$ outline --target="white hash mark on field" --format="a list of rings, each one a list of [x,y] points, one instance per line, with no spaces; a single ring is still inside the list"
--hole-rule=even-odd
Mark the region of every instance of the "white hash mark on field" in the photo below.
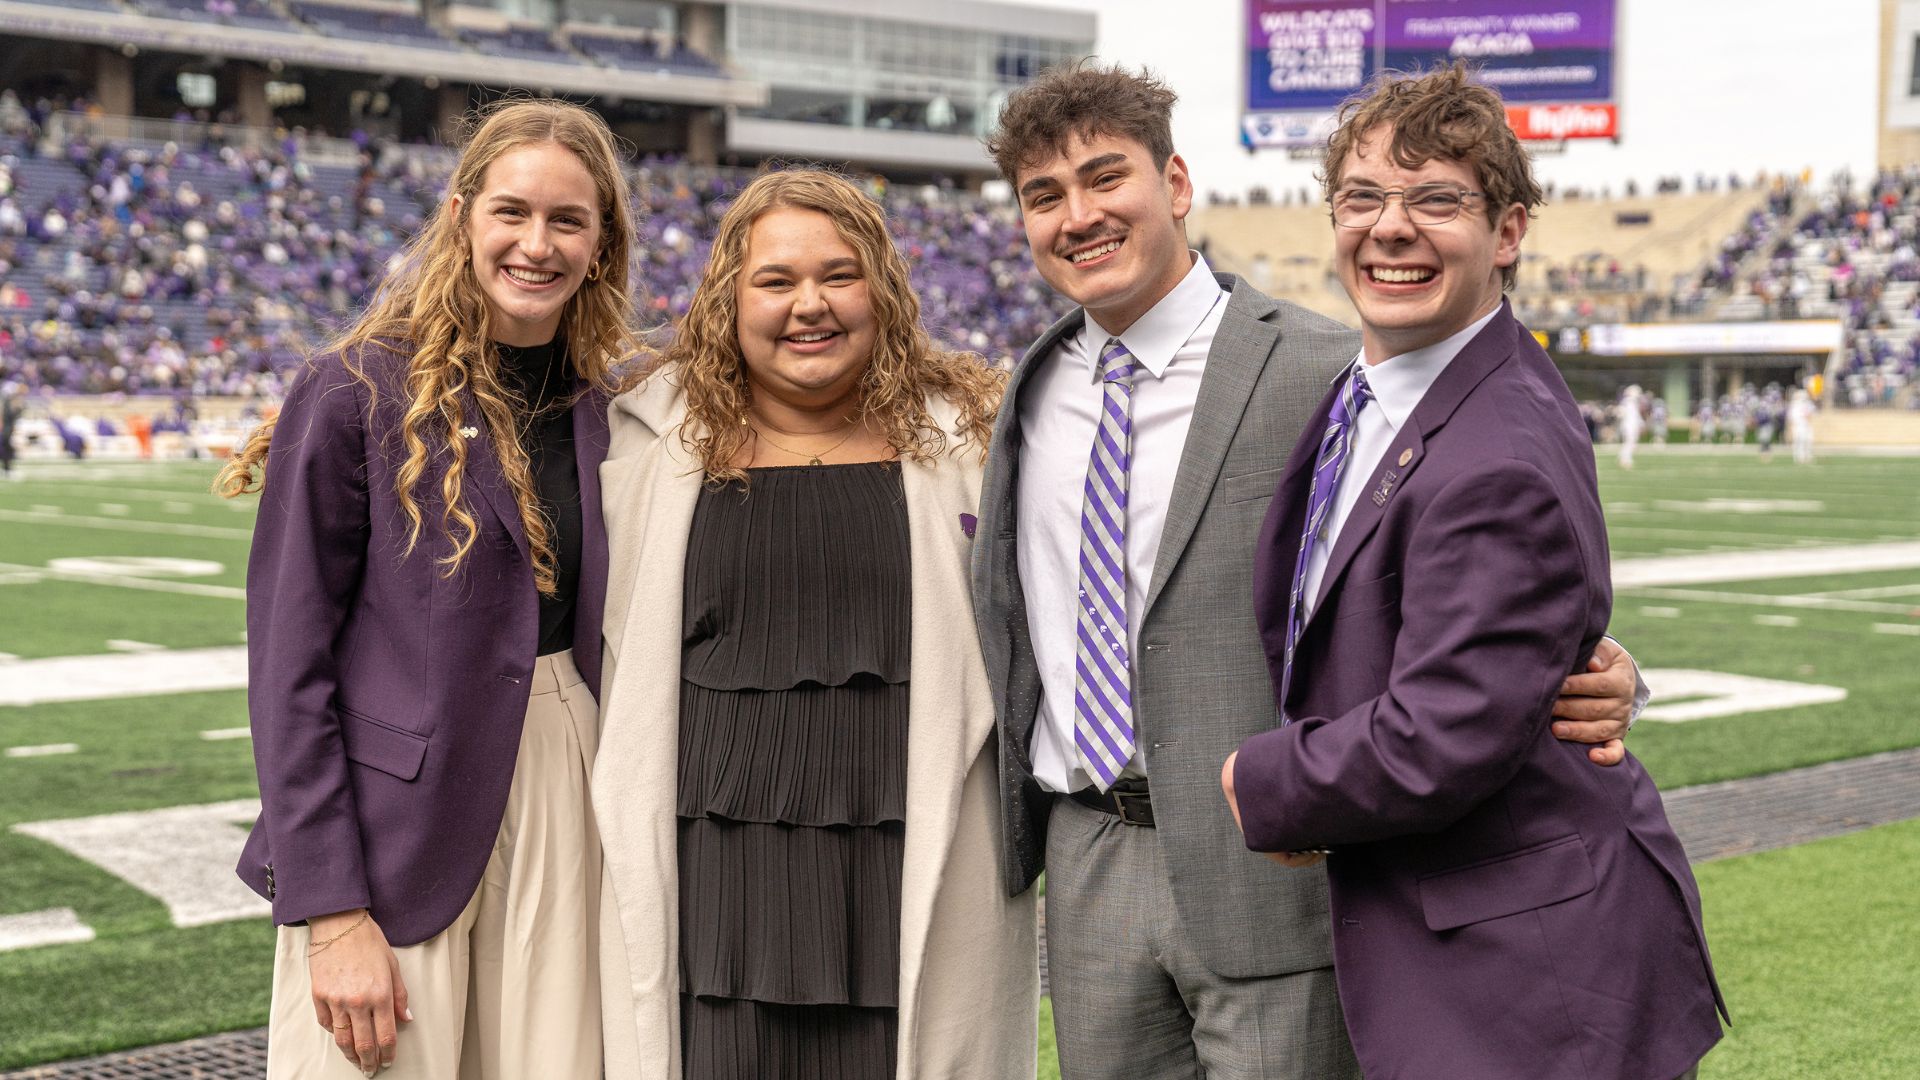
[[[1691,669],[1647,669],[1642,672],[1643,680],[1656,688],[1660,697],[1675,701],[1671,704],[1651,704],[1639,719],[1663,722],[1681,722],[1843,701],[1848,695],[1846,688]]]
[[[1857,544],[1620,560],[1613,563],[1612,576],[1615,589],[1741,581],[1908,569],[1920,567],[1920,542],[1910,540],[1894,543]]]
[[[218,561],[173,557],[100,555],[102,556],[62,557],[50,560],[46,566],[55,572],[100,576],[124,576],[148,578],[200,577],[220,575],[226,566]]]
[[[0,916],[0,952],[51,945],[92,941],[96,935],[93,929],[80,921],[73,908],[59,907],[29,913]]]
[[[1788,628],[1800,626],[1799,617],[1787,615],[1779,615],[1759,614],[1752,616],[1752,622],[1756,625],[1762,626]]]
[[[133,697],[161,694],[245,689],[247,682],[247,651],[245,646],[222,646],[208,648],[144,653],[67,656],[18,661],[0,667],[0,707]]]
[[[30,573],[52,577],[59,580],[148,591],[231,599],[245,599],[245,591],[242,587],[214,585],[196,582],[182,582],[68,569],[57,569],[51,566],[44,570],[24,565],[0,563],[0,573]]]
[[[201,739],[209,741],[216,741],[240,739],[246,739],[251,737],[251,729],[247,727],[204,730],[198,734]]]
[[[78,752],[79,746],[73,743],[61,743],[40,745],[8,747],[5,751],[5,756],[9,758],[29,758],[65,755]]]
[[[35,504],[30,506],[30,513],[43,516],[62,516],[64,513],[62,506]]]
[[[1669,619],[1681,618],[1681,609],[1672,607],[1652,606],[1647,606],[1640,609],[1640,613],[1646,617]]]
[[[127,639],[109,639],[104,643],[109,650],[122,653],[150,653],[167,651],[166,647],[158,644]]]
[[[97,508],[102,515],[124,517],[130,515],[131,509],[130,505],[119,503],[100,503]]]
[[[47,842],[118,877],[165,904],[174,925],[183,928],[271,914],[271,905],[248,888],[232,871],[245,841],[245,831],[233,822],[257,817],[261,805],[256,798],[73,819],[24,823],[13,826],[12,831]]]
[[[1909,636],[1920,636],[1920,624],[1906,624],[1874,623],[1873,632],[1883,634]]]

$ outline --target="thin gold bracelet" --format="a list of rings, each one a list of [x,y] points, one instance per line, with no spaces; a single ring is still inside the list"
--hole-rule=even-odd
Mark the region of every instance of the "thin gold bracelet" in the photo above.
[[[338,941],[352,933],[369,920],[371,912],[364,912],[359,920],[340,933],[316,945],[311,945],[308,952],[309,958],[325,950]]]

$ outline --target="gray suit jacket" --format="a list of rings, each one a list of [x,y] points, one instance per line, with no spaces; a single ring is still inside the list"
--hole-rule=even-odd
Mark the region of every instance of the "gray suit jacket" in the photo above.
[[[1359,349],[1358,335],[1330,320],[1267,297],[1233,275],[1217,275],[1230,297],[1212,347],[1177,475],[1133,662],[1134,719],[1152,789],[1157,827],[1178,911],[1196,948],[1211,970],[1229,978],[1270,975],[1331,965],[1326,879],[1322,869],[1289,870],[1247,850],[1219,788],[1220,766],[1245,738],[1274,727],[1278,719],[1253,605],[1253,563],[1260,526],[1295,440],[1334,379]],[[1016,894],[1030,887],[1042,869],[1050,797],[1033,778],[1029,748],[1041,693],[1016,558],[1017,475],[1022,445],[1018,400],[1029,375],[1062,338],[1083,326],[1083,311],[1065,316],[1032,346],[1011,378],[988,459],[972,566],[976,617],[988,673],[996,695],[1007,888]]]

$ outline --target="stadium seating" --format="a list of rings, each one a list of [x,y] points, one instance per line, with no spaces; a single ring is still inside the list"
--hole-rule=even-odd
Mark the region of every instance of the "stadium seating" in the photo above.
[[[578,59],[555,42],[545,31],[528,28],[511,28],[496,31],[467,28],[460,31],[460,38],[478,51],[493,56],[563,63],[577,63]]]
[[[143,13],[157,17],[180,19],[189,21],[251,27],[270,31],[293,32],[296,28],[287,19],[259,0],[136,0],[137,6]]]
[[[325,340],[362,304],[402,244],[426,220],[445,182],[445,156],[395,150],[386,169],[309,164],[283,148],[265,152],[217,145],[204,149],[121,140],[37,147],[0,137],[0,361],[0,378],[65,393],[194,391],[203,394],[269,393],[306,346]],[[914,190],[885,197],[900,243],[913,263],[927,325],[945,342],[1007,361],[1054,319],[1063,306],[1031,271],[1020,226],[1010,211],[958,193]],[[653,160],[639,164],[635,178],[641,206],[637,291],[647,323],[661,327],[685,312],[707,255],[719,211],[752,175]]]
[[[601,34],[586,30],[572,29],[566,33],[571,46],[603,66],[627,70],[664,71],[680,74],[724,76],[725,72],[714,61],[691,49],[679,44],[663,44],[655,40]]]
[[[456,51],[460,47],[440,32],[415,10],[396,8],[391,10],[344,6],[304,0],[290,0],[287,6],[295,15],[328,36],[384,44]]]

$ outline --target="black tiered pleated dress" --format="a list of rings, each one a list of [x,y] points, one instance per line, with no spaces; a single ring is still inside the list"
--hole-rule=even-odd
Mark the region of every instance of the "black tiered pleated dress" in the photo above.
[[[750,485],[705,489],[696,508],[685,571],[678,789],[682,1048],[685,1080],[892,1080],[896,1048],[901,874],[904,832],[911,596],[907,517],[899,466],[879,463],[750,470]]]

